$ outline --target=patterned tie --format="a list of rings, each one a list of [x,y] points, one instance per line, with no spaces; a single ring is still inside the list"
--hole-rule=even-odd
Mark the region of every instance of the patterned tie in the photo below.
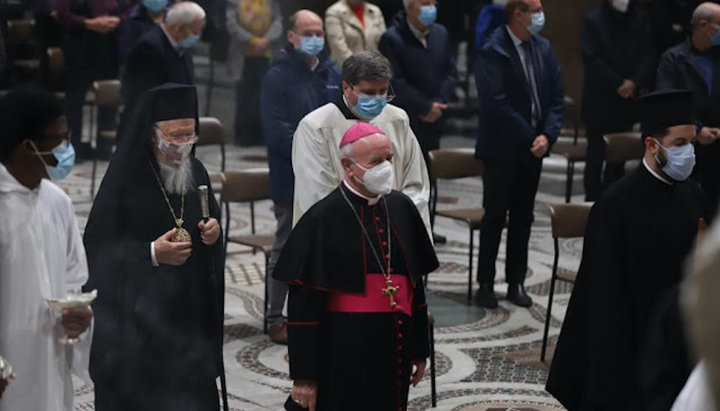
[[[532,123],[533,127],[537,126],[539,120],[541,115],[541,109],[536,80],[532,48],[530,41],[521,43],[524,51],[525,51],[525,57],[524,61],[525,65],[526,76],[530,90],[532,107]]]

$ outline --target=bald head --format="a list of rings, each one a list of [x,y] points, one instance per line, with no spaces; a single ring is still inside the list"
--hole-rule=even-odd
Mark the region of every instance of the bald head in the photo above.
[[[717,23],[720,19],[720,5],[715,3],[709,2],[702,3],[694,10],[692,18],[692,23],[693,33],[699,29],[703,26],[702,22],[709,23]]]
[[[292,44],[296,50],[301,46],[303,36],[304,37],[318,37],[324,39],[325,34],[323,21],[321,17],[312,11],[303,9],[296,12],[289,18],[289,22],[287,36],[288,42]],[[312,56],[311,60],[314,60],[314,56]]]
[[[288,25],[289,29],[297,32],[302,31],[302,27],[307,25],[318,24],[323,25],[323,21],[321,17],[317,14],[312,11],[306,9],[302,9],[290,16]]]

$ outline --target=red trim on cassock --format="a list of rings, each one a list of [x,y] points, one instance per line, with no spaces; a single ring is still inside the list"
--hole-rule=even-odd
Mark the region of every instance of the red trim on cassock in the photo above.
[[[329,292],[328,312],[359,313],[400,312],[412,317],[412,305],[414,290],[407,276],[394,274],[390,276],[394,286],[400,286],[399,291],[395,295],[395,300],[397,304],[395,308],[390,307],[390,298],[382,294],[382,290],[386,287],[385,276],[381,274],[367,274],[365,277],[365,293],[358,294],[336,291]]]
[[[290,325],[297,326],[316,326],[320,324],[319,322],[289,322],[286,324]]]

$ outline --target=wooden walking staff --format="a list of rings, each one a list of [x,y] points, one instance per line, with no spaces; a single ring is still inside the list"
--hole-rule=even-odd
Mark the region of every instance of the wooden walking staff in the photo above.
[[[220,306],[216,293],[213,291],[212,296],[213,310],[219,314],[220,319],[219,323],[221,343],[219,364],[218,364],[220,373],[221,393],[224,411],[229,411],[226,377],[224,367],[224,361],[222,351],[224,336],[224,312],[219,312]],[[199,198],[200,197],[203,220],[206,224],[210,218],[209,204],[209,194],[207,185],[202,185],[198,187]],[[215,289],[216,284],[215,267],[213,256],[210,250],[212,246],[208,245],[208,249],[210,265],[211,290]]]

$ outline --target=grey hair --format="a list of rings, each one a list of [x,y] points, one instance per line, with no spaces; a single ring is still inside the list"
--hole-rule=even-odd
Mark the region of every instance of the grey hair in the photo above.
[[[185,2],[180,2],[173,5],[168,12],[165,19],[165,23],[169,26],[173,26],[177,24],[190,25],[199,20],[202,20],[206,18],[206,13],[201,6],[196,3],[189,1],[183,1]]]
[[[383,80],[390,81],[393,76],[392,66],[388,59],[379,53],[370,51],[362,51],[354,54],[345,60],[342,69],[342,73],[343,81],[351,85],[356,85],[363,81],[372,81]]]
[[[353,148],[353,144],[351,143],[352,144],[347,144],[341,148],[340,149],[340,157],[341,159],[346,157],[352,160],[355,160],[354,150]]]
[[[695,32],[700,26],[701,21],[711,21],[718,13],[720,9],[717,4],[713,3],[705,2],[697,6],[693,13],[691,23],[692,27],[692,31]]]

